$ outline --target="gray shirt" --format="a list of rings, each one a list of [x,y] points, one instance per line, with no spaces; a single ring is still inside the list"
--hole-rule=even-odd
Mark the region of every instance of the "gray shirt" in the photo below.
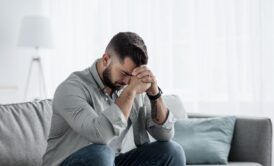
[[[48,138],[48,144],[46,152],[43,157],[43,165],[47,166],[58,165],[72,153],[90,144],[108,144],[118,155],[122,146],[122,142],[130,127],[133,127],[133,134],[135,145],[139,146],[150,141],[149,140],[148,133],[157,140],[170,140],[174,134],[174,118],[171,112],[169,111],[168,117],[163,125],[159,125],[153,122],[151,116],[151,106],[148,97],[144,94],[136,95],[133,106],[130,114],[129,121],[126,120],[121,110],[115,103],[116,98],[118,97],[122,90],[118,92],[114,92],[111,97],[104,91],[105,87],[96,69],[96,61],[91,67],[84,70],[72,73],[65,81],[58,86],[53,99],[53,112],[50,132]]]

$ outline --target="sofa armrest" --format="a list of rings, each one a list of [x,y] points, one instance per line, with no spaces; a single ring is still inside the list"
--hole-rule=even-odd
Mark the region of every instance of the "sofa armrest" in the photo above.
[[[264,166],[271,166],[272,152],[272,124],[270,118],[246,117],[237,117],[236,115],[237,119],[235,125],[234,133],[231,145],[231,148],[229,156],[229,161],[247,161],[260,163]],[[202,118],[217,117],[217,115],[199,114],[188,113],[188,118]]]

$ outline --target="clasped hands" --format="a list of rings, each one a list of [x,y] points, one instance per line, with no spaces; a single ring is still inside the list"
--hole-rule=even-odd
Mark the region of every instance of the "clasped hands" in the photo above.
[[[145,92],[152,96],[156,95],[159,92],[156,78],[149,68],[145,65],[141,65],[143,66],[138,67],[133,70],[129,85],[127,85],[131,88],[138,94]]]

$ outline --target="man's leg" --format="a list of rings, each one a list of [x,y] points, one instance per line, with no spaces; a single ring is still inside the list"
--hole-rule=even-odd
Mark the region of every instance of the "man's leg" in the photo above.
[[[93,145],[89,145],[77,151],[72,154],[62,162],[61,166],[106,166],[112,166],[114,165],[114,161],[115,155],[113,151],[106,145],[105,145],[91,144]]]
[[[129,166],[127,165],[134,166],[185,166],[186,164],[185,154],[182,147],[177,143],[173,141],[158,141],[156,142],[155,142],[143,145],[126,153],[120,155],[115,158],[115,162],[116,166]]]

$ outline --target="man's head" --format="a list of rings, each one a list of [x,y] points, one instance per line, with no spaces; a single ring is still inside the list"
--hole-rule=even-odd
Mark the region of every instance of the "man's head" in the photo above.
[[[147,51],[146,45],[140,36],[135,33],[129,32],[120,32],[113,37],[106,48],[105,53],[102,58],[103,62],[104,70],[103,68],[102,78],[105,85],[109,87],[113,90],[120,90],[123,86],[128,84],[130,80],[131,74],[134,68],[147,64],[148,60]]]

